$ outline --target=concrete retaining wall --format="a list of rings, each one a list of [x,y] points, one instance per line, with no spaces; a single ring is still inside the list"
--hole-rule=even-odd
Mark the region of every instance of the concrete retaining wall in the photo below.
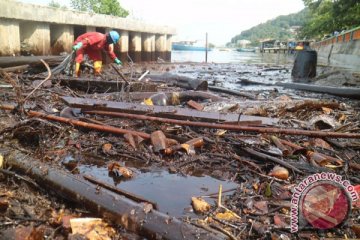
[[[143,32],[161,34],[176,34],[176,29],[168,26],[160,26],[148,24],[141,21],[99,14],[94,14],[70,10],[64,10],[56,8],[18,2],[11,0],[0,0],[0,17],[4,18],[28,21],[33,21],[53,23],[60,24],[79,25],[99,27],[105,27],[126,30],[128,31]]]
[[[58,54],[65,51],[70,53],[74,39],[85,32],[96,31],[104,33],[114,30],[118,31],[121,36],[119,46],[115,46],[117,54],[124,62],[129,54],[135,62],[144,61],[155,60],[155,57],[149,56],[163,56],[165,60],[171,61],[171,54],[169,55],[169,48],[171,53],[172,35],[177,32],[174,28],[167,26],[160,26],[148,24],[141,21],[99,14],[95,14],[36,5],[22,3],[11,0],[0,0],[0,56],[6,56],[19,55],[21,52],[36,55]],[[155,39],[162,39],[160,40],[155,43]],[[147,52],[142,54],[143,49]]]
[[[329,66],[339,67],[351,69],[359,71],[360,67],[360,28],[356,28],[345,33],[333,37],[320,42],[315,43],[310,46],[318,52],[318,64]]]
[[[318,47],[313,48],[318,52],[318,63],[322,65],[329,66],[341,67],[360,70],[360,41],[350,41],[352,42],[336,43],[329,45],[325,45]]]

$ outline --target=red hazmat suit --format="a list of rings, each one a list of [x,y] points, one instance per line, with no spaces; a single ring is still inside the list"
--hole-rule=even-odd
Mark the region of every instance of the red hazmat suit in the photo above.
[[[82,35],[81,35],[75,40],[74,45],[75,45],[80,42],[82,42],[82,46],[76,53],[76,60],[75,58],[76,63],[81,63],[83,59],[84,53],[88,55],[93,61],[102,61],[102,59],[101,50],[104,49],[109,55],[112,60],[115,60],[116,56],[114,52],[113,51],[113,45],[106,42],[106,35],[98,32],[89,32]]]

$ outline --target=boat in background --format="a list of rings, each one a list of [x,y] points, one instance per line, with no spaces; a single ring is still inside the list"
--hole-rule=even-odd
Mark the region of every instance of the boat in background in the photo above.
[[[185,51],[206,51],[206,48],[207,47],[196,44],[195,46],[196,41],[181,41],[177,42],[173,42],[172,45],[172,50]],[[211,51],[211,48],[207,48],[208,51]]]
[[[235,50],[233,48],[219,47],[215,49],[219,50],[217,51],[230,52]]]
[[[254,48],[237,48],[236,51],[241,52],[254,52],[257,50]]]

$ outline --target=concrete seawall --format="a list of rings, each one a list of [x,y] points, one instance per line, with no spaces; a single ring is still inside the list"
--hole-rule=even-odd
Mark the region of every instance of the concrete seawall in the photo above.
[[[172,36],[177,32],[174,28],[167,26],[160,26],[148,24],[141,21],[99,14],[95,14],[36,5],[22,3],[11,0],[0,0],[0,56],[12,56],[27,52],[34,55],[47,55],[51,54],[56,55],[63,51],[70,52],[73,41],[80,35],[86,32],[95,31],[104,33],[114,30],[118,31],[121,36],[118,46],[114,46],[117,54],[123,61],[127,60],[127,55],[130,55],[134,62],[145,61],[153,61],[160,57],[166,60],[171,60],[171,50]]]
[[[318,64],[327,66],[347,68],[353,70],[360,71],[360,28],[357,28],[344,33],[324,40],[320,42],[317,42],[311,45],[312,48],[318,52]]]

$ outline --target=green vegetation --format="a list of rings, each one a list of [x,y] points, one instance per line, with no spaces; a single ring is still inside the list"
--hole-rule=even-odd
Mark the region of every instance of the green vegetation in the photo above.
[[[321,39],[325,35],[330,34],[336,31],[340,32],[343,30],[348,30],[352,28],[360,26],[360,0],[303,0],[305,5],[309,8],[310,14],[310,18],[305,22],[304,26],[301,31],[300,36],[304,38],[314,38]]]
[[[84,11],[96,13],[109,15],[121,17],[125,17],[129,15],[129,12],[123,8],[121,6],[118,0],[71,0],[71,6],[75,9],[80,11]]]
[[[319,40],[323,38],[327,35],[330,35],[336,31],[340,32],[344,30],[348,30],[360,26],[360,0],[303,0],[306,8],[298,13],[285,16],[280,16],[274,19],[258,25],[248,30],[242,32],[231,39],[231,43],[228,44],[236,45],[239,40],[249,40],[253,46],[257,46],[261,40],[266,39],[288,40],[293,38],[300,39],[314,39]],[[294,25],[299,27],[298,31],[292,31],[295,30]]]
[[[53,0],[47,5],[51,7],[64,9],[64,10],[68,8],[64,5],[64,6],[59,5],[61,4],[59,3],[54,0]]]
[[[231,44],[237,44],[239,40],[247,40],[251,41],[251,45],[258,46],[259,42],[264,39],[269,39],[287,40],[293,38],[297,38],[297,29],[302,26],[303,26],[308,16],[308,11],[309,10],[305,9],[297,13],[284,16],[280,16],[274,19],[258,25],[250,29],[243,31],[238,35],[231,39]],[[230,43],[227,44],[230,45]]]

